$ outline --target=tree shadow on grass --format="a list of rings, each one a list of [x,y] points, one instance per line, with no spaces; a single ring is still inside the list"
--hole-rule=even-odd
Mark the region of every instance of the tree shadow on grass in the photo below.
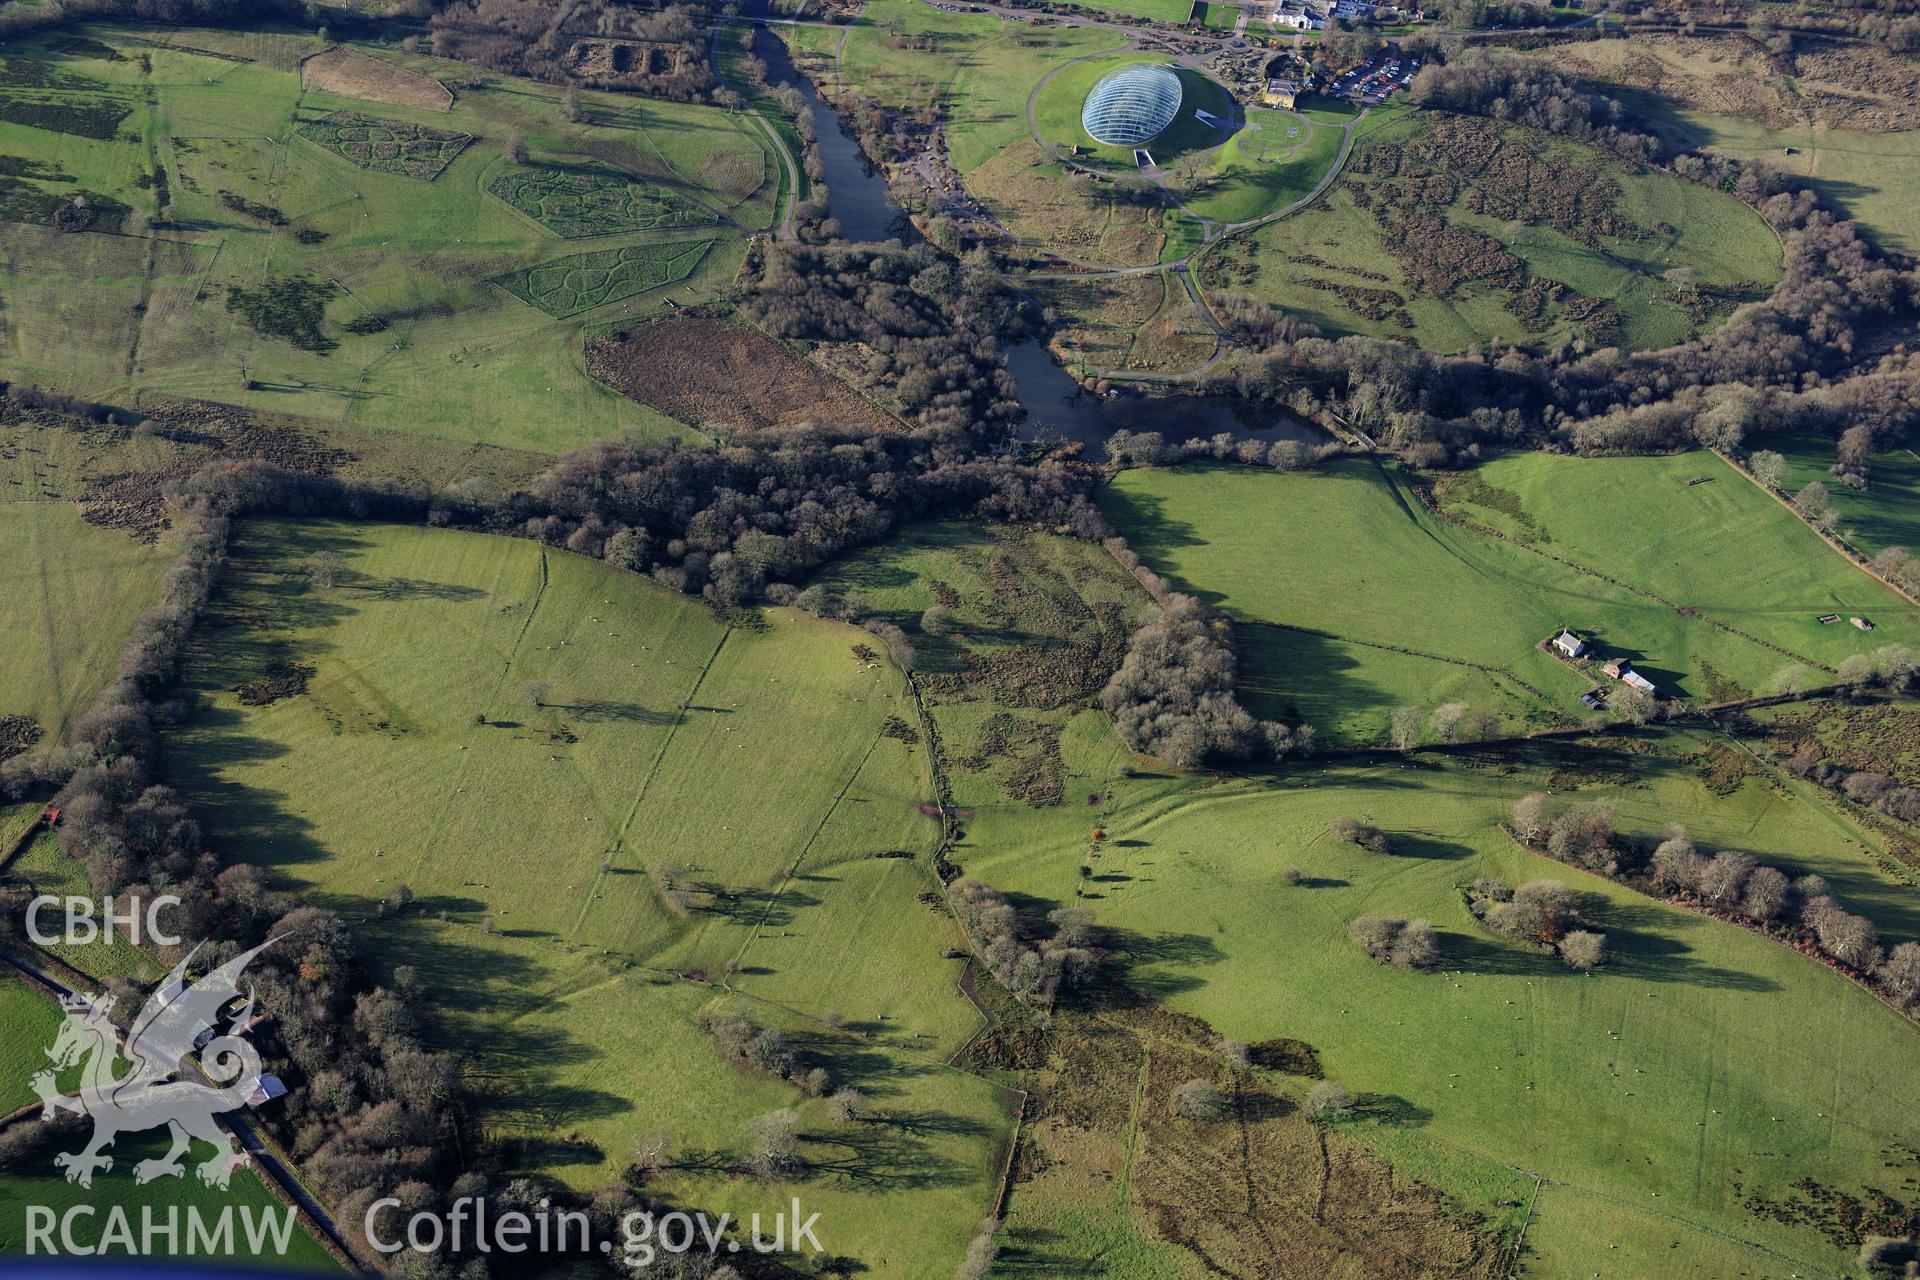
[[[1388,832],[1392,856],[1436,860],[1457,860],[1473,855],[1475,851],[1471,846],[1439,838],[1428,834],[1395,830]]]
[[[1357,1098],[1357,1108],[1365,1118],[1384,1125],[1402,1128],[1425,1127],[1433,1119],[1433,1111],[1397,1095],[1388,1094],[1364,1093]]]
[[[1697,960],[1685,944],[1658,931],[1658,926],[1673,922],[1649,909],[1626,904],[1610,904],[1606,917],[1592,926],[1607,935],[1608,958],[1597,974],[1664,984],[1679,984],[1727,990],[1762,992],[1778,990],[1778,984],[1766,977],[1723,968]],[[1532,949],[1520,942],[1508,942],[1440,929],[1437,936],[1443,967],[1481,974],[1587,980],[1550,952]]]
[[[1153,934],[1122,928],[1102,928],[1099,941],[1107,956],[1096,981],[1083,993],[1070,993],[1074,1005],[1113,1009],[1137,1008],[1155,1004],[1205,985],[1206,979],[1194,970],[1221,962],[1225,957],[1210,937],[1197,934],[1172,932]]]
[[[343,575],[343,584],[360,588],[380,597],[391,600],[428,599],[459,602],[483,598],[487,593],[477,588],[461,584],[445,583],[399,577],[384,579],[366,579],[357,575]]]
[[[942,1154],[920,1135],[880,1121],[859,1123],[831,1131],[809,1131],[803,1135],[810,1177],[830,1177],[859,1187],[880,1190],[925,1190],[974,1184],[978,1172],[969,1165]],[[948,1118],[960,1123],[961,1117]]]
[[[526,1167],[599,1163],[600,1153],[566,1135],[574,1128],[630,1112],[633,1103],[614,1093],[578,1084],[568,1077],[606,1057],[606,1051],[575,1036],[564,1013],[553,1017],[552,976],[536,959],[503,948],[466,940],[445,929],[430,934],[395,923],[384,931],[382,958],[414,965],[434,1015],[431,1041],[460,1055],[465,1062],[465,1078],[483,1122],[519,1147],[519,1158]]]
[[[782,890],[754,887],[734,890],[709,882],[703,882],[697,888],[709,896],[694,909],[699,912],[720,917],[733,924],[744,926],[785,927],[794,924],[797,911],[823,904],[821,899],[788,885]]]
[[[837,1086],[852,1086],[876,1101],[908,1096],[912,1082],[933,1075],[939,1069],[918,1059],[887,1051],[885,1045],[897,1042],[900,1038],[890,1033],[870,1045],[847,1037],[824,1034],[791,1033],[790,1040],[810,1061],[823,1066]]]
[[[1065,1276],[1103,1276],[1111,1274],[1109,1267],[1096,1256],[1070,1252],[1056,1247],[1065,1243],[1066,1237],[1060,1232],[1034,1227],[1011,1227],[1001,1232],[1003,1246],[994,1266],[995,1274],[1023,1274],[1052,1277]]]
[[[621,722],[657,726],[667,726],[677,723],[682,715],[677,711],[656,711],[634,703],[602,699],[591,699],[570,704],[552,703],[544,704],[551,709],[568,712],[584,722]],[[689,708],[703,710],[708,708]]]

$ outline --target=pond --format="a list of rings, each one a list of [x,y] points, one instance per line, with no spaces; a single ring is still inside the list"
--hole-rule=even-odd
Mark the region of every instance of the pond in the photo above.
[[[1170,443],[1227,433],[1237,441],[1251,439],[1270,444],[1291,439],[1310,446],[1328,443],[1331,438],[1321,429],[1282,410],[1259,409],[1237,396],[1187,394],[1147,398],[1124,393],[1107,399],[1081,389],[1072,376],[1056,362],[1038,338],[1007,345],[1005,355],[1027,417],[1020,433],[1025,440],[1082,443],[1088,460],[1105,461],[1107,437],[1117,429],[1158,432]]]

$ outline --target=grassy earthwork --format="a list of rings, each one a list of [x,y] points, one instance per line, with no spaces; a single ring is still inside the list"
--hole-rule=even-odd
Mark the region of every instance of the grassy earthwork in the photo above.
[[[1258,784],[1224,783],[1170,805],[1151,782],[1115,781],[1091,890],[1075,873],[1082,851],[1018,842],[957,851],[973,871],[1039,903],[1080,901],[1139,948],[1137,982],[1238,1040],[1294,1035],[1319,1047],[1325,1073],[1374,1099],[1358,1130],[1400,1168],[1451,1189],[1460,1203],[1503,1218],[1517,1170],[1547,1178],[1529,1218],[1527,1276],[1673,1277],[1734,1273],[1773,1254],[1810,1274],[1838,1270],[1847,1257],[1818,1234],[1755,1211],[1758,1203],[1790,1201],[1796,1178],[1858,1194],[1866,1184],[1895,1190],[1911,1164],[1913,1125],[1884,1074],[1910,1070],[1912,1026],[1861,992],[1777,944],[1654,904],[1516,849],[1492,825],[1515,796],[1545,783],[1549,769],[1506,755],[1500,768],[1389,764],[1300,768]],[[1479,875],[1557,877],[1602,896],[1616,961],[1591,979],[1484,934],[1464,908],[1458,887]],[[1366,913],[1429,917],[1441,927],[1444,972],[1424,975],[1377,966],[1344,939],[1347,921]],[[1366,814],[1396,840],[1397,854],[1371,855],[1329,839],[1326,823],[1342,813]],[[1840,1029],[1859,1052],[1788,1051],[1814,1025]],[[1609,798],[1659,771],[1627,762],[1623,784],[1580,789],[1582,798]],[[1715,814],[1716,799],[1695,788],[1686,815]],[[1281,880],[1287,866],[1303,872],[1300,885]]]
[[[1683,733],[1503,752],[1446,763],[1312,764],[1210,783],[1146,768],[1116,745],[1105,718],[1072,705],[1041,712],[980,680],[1000,621],[974,603],[996,560],[1051,596],[1021,543],[989,545],[959,528],[932,525],[849,560],[822,581],[866,593],[876,609],[913,631],[930,605],[949,613],[938,632],[913,634],[963,830],[953,858],[1037,915],[1057,905],[1087,907],[1121,951],[1128,984],[1238,1040],[1297,1037],[1320,1047],[1322,1069],[1368,1098],[1367,1117],[1336,1133],[1392,1160],[1395,1175],[1442,1187],[1453,1210],[1476,1213],[1510,1243],[1525,1216],[1527,1276],[1653,1278],[1722,1274],[1784,1258],[1810,1275],[1842,1265],[1847,1252],[1780,1216],[1799,1177],[1852,1195],[1877,1186],[1899,1194],[1915,1133],[1883,1074],[1906,1069],[1913,1027],[1844,981],[1774,943],[1645,900],[1517,849],[1495,826],[1515,797],[1538,787],[1613,804],[1622,830],[1651,831],[1682,817],[1705,848],[1741,848],[1795,871],[1817,871],[1896,940],[1920,932],[1911,886],[1876,869],[1864,833],[1814,791],[1779,786],[1764,767],[1729,771],[1727,743]],[[1192,1260],[1153,1229],[1136,1198],[1109,1192],[1102,1169],[1148,1193],[1157,1159],[1186,1159],[1164,1133],[1143,1159],[1126,1153],[1157,1121],[1131,1093],[1109,1098],[1094,1072],[1073,1077],[1082,1109],[1068,1131],[1040,1122],[1047,1162],[1014,1181],[1005,1240],[1015,1262],[1091,1252],[1128,1260],[1129,1275],[1184,1276]],[[1123,474],[1113,513],[1150,562],[1243,616],[1274,601],[1219,542],[1262,509],[1357,546],[1302,489],[1248,471],[1255,503],[1218,472]],[[1480,931],[1458,889],[1477,876],[1555,876],[1602,895],[1617,961],[1589,979]],[[1441,925],[1445,973],[1421,975],[1375,966],[1344,940],[1346,922],[1367,912],[1426,916]],[[1378,1247],[1378,1225],[1282,1198],[1267,1226],[1282,1257],[1320,1266],[1327,1233],[1350,1261]],[[1445,524],[1418,523],[1417,541],[1444,540],[1431,561],[1407,541],[1353,559],[1411,559],[1410,570],[1467,592],[1501,577],[1497,561],[1457,559]],[[1221,558],[1199,562],[1142,513],[1185,476],[1220,518],[1198,528]],[[1342,813],[1363,814],[1389,831],[1396,853],[1376,856],[1330,840],[1326,823]],[[1089,607],[1139,608],[1123,580],[1105,589],[1098,565],[1055,561]],[[1816,1016],[1862,1038],[1863,1054],[1779,1053]],[[1311,558],[1261,526],[1274,566],[1293,565],[1286,599],[1323,617],[1331,606],[1296,574]],[[1035,777],[1057,777],[1060,803],[1036,806],[1026,795]],[[1475,595],[1457,613],[1486,617],[1514,605]],[[1166,504],[1156,518],[1198,520],[1195,509]],[[1388,524],[1390,509],[1364,508],[1364,523]],[[1363,483],[1338,474],[1301,483]],[[1045,612],[1013,600],[1023,619]]]
[[[864,633],[788,611],[723,622],[695,601],[581,558],[518,541],[447,532],[312,523],[243,528],[220,612],[271,624],[207,628],[189,666],[208,707],[173,743],[179,778],[225,843],[249,849],[278,882],[365,924],[380,964],[416,964],[452,1045],[478,1054],[492,1125],[518,1143],[526,1168],[584,1187],[616,1175],[642,1134],[665,1127],[689,1163],[660,1185],[677,1199],[736,1211],[770,1207],[789,1191],[734,1176],[699,1153],[739,1149],[746,1119],[802,1100],[792,1087],[735,1072],[691,1022],[712,1001],[744,1001],[757,1019],[791,1028],[842,1082],[857,1084],[894,1120],[838,1136],[816,1102],[803,1107],[822,1170],[798,1190],[835,1228],[827,1247],[904,1275],[961,1250],[987,1206],[1009,1126],[996,1088],[941,1066],[979,1024],[940,952],[957,941],[944,914],[919,903],[937,825],[918,808],[926,795],[924,749],[887,728],[914,718],[900,674],[861,647]],[[305,669],[305,692],[249,707],[229,691],[282,661]],[[309,589],[298,566],[319,548],[342,554],[349,570],[334,590]],[[418,902],[396,916],[379,903],[400,882]]]
[[[0,589],[12,604],[0,621],[0,648],[8,657],[0,667],[0,715],[33,718],[45,735],[57,739],[75,716],[85,710],[114,673],[120,645],[134,618],[157,599],[168,557],[166,546],[146,546],[119,532],[86,524],[73,504],[56,501],[24,501],[0,505],[0,543],[10,552],[0,567]]]
[[[180,30],[167,48],[115,28],[89,28],[92,44],[64,53],[53,35],[10,43],[0,76],[58,75],[66,100],[126,109],[111,131],[0,104],[0,154],[16,157],[13,186],[62,196],[78,189],[128,207],[118,236],[0,222],[0,247],[15,301],[4,352],[15,377],[124,404],[163,394],[198,396],[334,422],[374,434],[386,429],[552,452],[625,430],[674,435],[683,429],[588,377],[579,340],[586,326],[630,322],[722,291],[740,262],[744,234],[773,225],[783,193],[771,145],[746,120],[717,109],[587,92],[573,121],[557,88],[490,76],[460,91],[450,111],[339,97],[301,84],[298,59],[321,46],[301,35]],[[567,255],[562,235],[596,234],[602,251],[652,257],[693,218],[714,226],[707,251],[670,271],[626,272],[619,288],[580,291],[558,316],[488,282],[540,270]],[[382,49],[379,55],[429,78],[453,65]],[[616,188],[580,190],[579,174],[609,175]],[[507,159],[515,142],[526,149],[526,166]]]

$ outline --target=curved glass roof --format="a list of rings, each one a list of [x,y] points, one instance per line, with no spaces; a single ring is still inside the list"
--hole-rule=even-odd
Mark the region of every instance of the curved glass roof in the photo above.
[[[1178,76],[1165,65],[1135,64],[1116,69],[1100,79],[1090,92],[1082,109],[1082,125],[1090,136],[1103,144],[1135,147],[1159,135],[1172,123],[1182,103],[1183,87]]]

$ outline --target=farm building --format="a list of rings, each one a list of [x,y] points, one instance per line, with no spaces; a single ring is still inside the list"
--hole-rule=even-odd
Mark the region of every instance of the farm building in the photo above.
[[[1603,708],[1604,704],[1598,694],[1590,690],[1581,694],[1578,699],[1583,705],[1593,710],[1599,710]]]
[[[1262,104],[1271,107],[1291,109],[1296,106],[1300,93],[1300,87],[1297,81],[1289,79],[1271,79],[1267,83],[1261,97]]]
[[[1633,669],[1631,660],[1623,657],[1608,661],[1603,667],[1604,673],[1609,677],[1650,695],[1656,693],[1656,687],[1653,682]]]
[[[1551,641],[1553,648],[1565,658],[1575,659],[1585,656],[1588,651],[1585,642],[1568,631],[1564,630]]]
[[[1874,629],[1874,624],[1869,620],[1860,616],[1853,616],[1849,618],[1850,624],[1861,631],[1870,631]]]
[[[284,1083],[277,1075],[266,1073],[261,1075],[246,1092],[245,1101],[248,1108],[257,1108],[286,1095],[288,1091]]]

